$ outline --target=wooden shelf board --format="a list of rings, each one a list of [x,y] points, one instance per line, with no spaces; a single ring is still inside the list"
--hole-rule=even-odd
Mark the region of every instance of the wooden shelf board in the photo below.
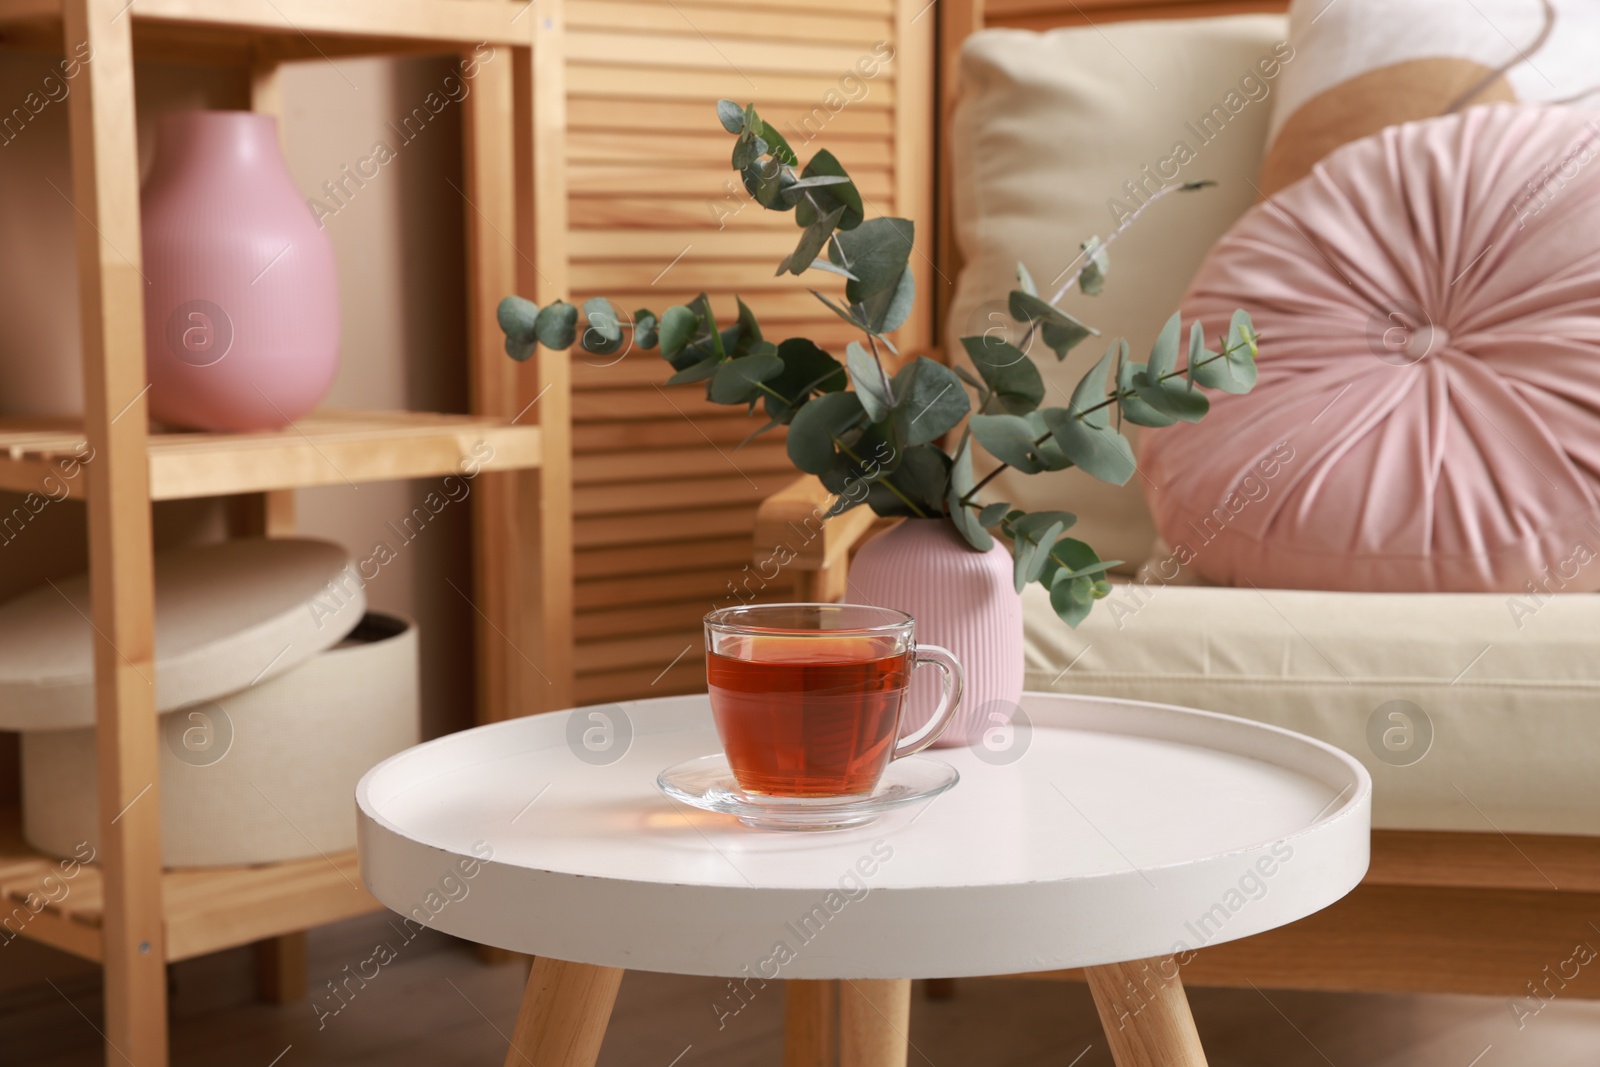
[[[542,453],[540,428],[474,416],[423,413],[320,411],[285,429],[237,434],[178,432],[151,434],[149,446],[152,499],[160,500],[218,496],[296,488],[449,475],[474,466],[482,470],[528,469],[539,465]],[[62,421],[0,420],[0,489],[59,496],[64,491],[78,496],[94,465],[79,427]]]
[[[331,43],[343,55],[356,51],[382,52],[432,47],[442,51],[466,51],[478,44],[524,46],[530,43],[537,15],[533,8],[500,0],[136,0],[128,6],[139,42],[158,41],[163,30],[202,27],[252,42],[262,36],[280,39],[289,49],[290,59],[302,48],[313,59]],[[60,0],[0,0],[0,26],[60,22]]]
[[[162,875],[167,961],[181,960],[376,911],[382,907],[361,886],[355,851],[321,857],[244,867],[168,870]],[[22,839],[17,808],[0,810],[0,944],[22,935],[89,959],[102,960],[103,879],[99,867],[67,864],[34,851]]]

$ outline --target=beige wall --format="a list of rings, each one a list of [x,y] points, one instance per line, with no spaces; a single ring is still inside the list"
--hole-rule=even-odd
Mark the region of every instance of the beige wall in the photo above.
[[[451,184],[460,185],[460,106],[452,102],[407,145],[389,126],[441,85],[452,61],[443,58],[399,61],[345,59],[298,65],[285,72],[286,151],[292,173],[308,197],[385,138],[397,157],[324,222],[337,250],[343,315],[342,368],[327,404],[346,407],[464,410],[467,396],[462,253],[463,201]],[[0,145],[0,416],[72,415],[82,410],[73,235],[66,104],[52,102],[9,144]],[[373,606],[414,617],[421,626],[425,732],[431,735],[466,726],[472,721],[471,609],[446,581],[470,591],[468,504],[453,504],[406,545],[386,523],[400,521],[431,487],[418,482],[301,491],[298,502],[303,531],[343,543],[354,554],[365,556],[381,538],[398,554],[367,588]],[[82,505],[69,501],[51,505],[13,541],[0,544],[0,598],[83,568],[86,554]],[[140,65],[138,106],[141,162],[149,165],[154,115],[180,107],[243,107],[246,88],[240,75],[216,68]],[[168,547],[221,537],[220,507],[213,501],[166,504],[156,508],[156,543]],[[52,71],[54,59],[43,55],[0,53],[0,110],[10,111]],[[0,804],[15,803],[15,737],[0,733]],[[38,951],[0,953],[0,990],[19,970],[42,974]],[[10,510],[17,498],[0,493],[0,509]]]

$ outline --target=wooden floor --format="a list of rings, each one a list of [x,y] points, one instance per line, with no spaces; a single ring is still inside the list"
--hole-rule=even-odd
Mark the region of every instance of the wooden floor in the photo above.
[[[425,933],[406,944],[383,917],[365,917],[311,933],[311,982],[334,1007],[325,983],[363,967],[380,941],[398,949],[363,988],[353,978],[341,1010],[319,1017],[311,1002],[275,1008],[252,1002],[250,959],[241,951],[179,963],[173,969],[174,1067],[379,1067],[488,1067],[502,1062],[521,986],[520,966],[485,967],[465,945]],[[1192,989],[1194,1012],[1213,1067],[1591,1067],[1600,1061],[1600,1004],[1554,1001],[1519,1027],[1505,1001],[1460,997],[1416,998]],[[919,990],[914,1005],[910,1067],[1110,1067],[1086,988],[1073,984],[967,980],[952,1001],[929,1002]],[[600,1063],[605,1067],[776,1067],[781,1061],[782,990],[768,986],[719,1030],[713,1005],[728,992],[718,980],[635,973],[626,978]],[[100,1067],[99,1000],[96,980],[78,978],[0,999],[0,1064],[36,1067]]]

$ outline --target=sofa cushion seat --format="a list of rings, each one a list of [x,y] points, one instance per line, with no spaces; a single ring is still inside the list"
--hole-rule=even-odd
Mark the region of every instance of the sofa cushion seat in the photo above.
[[[1529,595],[1356,593],[1164,585],[1157,581],[1120,584],[1076,631],[1057,620],[1042,589],[1031,585],[1024,595],[1027,689],[1138,699],[1197,707],[1279,725],[1325,740],[1361,759],[1374,777],[1374,827],[1387,829],[1600,834],[1600,657],[1594,654],[1594,635],[1600,632],[1600,595],[1558,593],[1560,576],[1553,573],[1547,589]]]

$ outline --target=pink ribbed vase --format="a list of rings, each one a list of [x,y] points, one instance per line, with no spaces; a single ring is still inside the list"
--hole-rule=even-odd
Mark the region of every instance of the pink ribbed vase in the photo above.
[[[908,519],[862,546],[850,566],[848,600],[904,611],[915,618],[915,639],[920,643],[939,645],[953,653],[964,669],[965,681],[963,704],[938,744],[944,748],[970,744],[989,730],[1009,722],[1022,694],[1024,673],[1023,625],[1020,599],[1014,589],[1012,560],[1004,545],[997,544],[986,553],[973,550],[946,519]],[[925,723],[937,705],[939,679],[925,669],[914,675],[905,712],[905,732]]]
[[[331,388],[339,361],[338,281],[332,246],[291,178],[279,147],[276,119],[242,111],[186,111],[163,116],[158,127],[154,163],[141,195],[149,409],[156,419],[171,426],[216,431],[244,431],[281,427],[310,412]]]

